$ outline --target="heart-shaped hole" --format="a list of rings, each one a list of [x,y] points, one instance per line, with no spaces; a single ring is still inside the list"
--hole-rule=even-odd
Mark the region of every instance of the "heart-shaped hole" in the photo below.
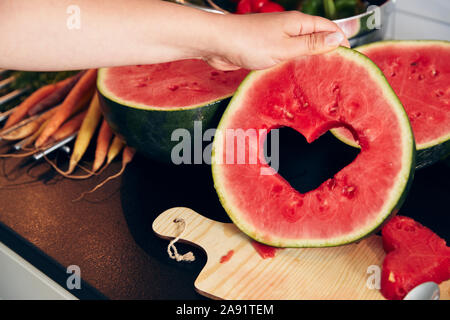
[[[285,179],[291,184],[291,186],[301,193],[305,193],[315,189],[320,186],[323,182],[331,178],[338,172],[352,162],[360,152],[360,149],[351,147],[336,139],[329,131],[317,139],[312,143],[308,143],[302,134],[291,128],[285,127],[279,129],[279,162],[273,160],[274,155],[270,154],[270,150],[276,150],[270,145],[278,139],[272,139],[273,131],[269,132],[265,144],[265,149],[266,161]]]

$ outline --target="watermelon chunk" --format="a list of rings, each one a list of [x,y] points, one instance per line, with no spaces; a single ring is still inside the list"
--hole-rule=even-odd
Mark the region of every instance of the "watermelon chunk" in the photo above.
[[[381,281],[381,293],[388,299],[398,300],[403,299],[408,292],[415,287],[425,282],[432,281],[438,284],[449,279],[450,279],[450,249],[444,240],[427,228],[410,218],[402,216],[396,216],[385,225],[382,230],[383,245],[384,249],[387,253],[383,263]]]

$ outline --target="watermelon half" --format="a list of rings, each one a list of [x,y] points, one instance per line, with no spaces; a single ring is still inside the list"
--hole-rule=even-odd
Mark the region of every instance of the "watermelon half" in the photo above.
[[[379,66],[404,106],[410,120],[414,134],[417,148],[416,165],[419,168],[432,164],[450,154],[450,41],[441,41],[422,40],[418,41],[384,41],[362,46],[356,49],[368,57]],[[357,147],[357,145],[349,132],[342,129],[337,129],[332,131],[339,139],[348,144]]]
[[[186,129],[193,135],[194,121],[201,121],[203,129],[216,125],[228,101],[249,71],[243,69],[235,71],[222,71],[216,70],[203,61],[195,59],[177,61],[159,64],[116,67],[99,69],[97,84],[101,105],[106,119],[112,129],[126,140],[128,145],[132,146],[145,155],[158,161],[171,162],[171,150],[178,142],[171,139],[172,132],[177,129]]]
[[[272,246],[285,247],[316,247],[341,245],[355,241],[373,232],[401,205],[413,175],[415,156],[414,140],[409,121],[403,107],[378,67],[363,55],[353,50],[342,47],[328,54],[300,58],[280,64],[270,69],[251,72],[236,92],[221,119],[213,144],[213,158],[212,169],[215,187],[224,208],[234,223],[245,233],[255,240]],[[290,127],[301,133],[310,143],[329,130],[341,126],[350,130],[359,141],[361,151],[355,160],[317,188],[304,194],[293,189],[287,181],[269,167],[263,155],[263,142],[255,144],[245,137],[245,149],[226,132],[249,132],[253,130],[262,133],[281,127]],[[243,155],[248,160],[240,165],[236,158]],[[256,151],[259,156],[256,163],[249,161]]]

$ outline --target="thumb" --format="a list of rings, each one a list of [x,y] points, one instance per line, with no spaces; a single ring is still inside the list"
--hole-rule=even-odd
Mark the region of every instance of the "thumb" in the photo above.
[[[209,57],[202,59],[205,61],[211,66],[216,69],[218,70],[227,71],[232,71],[240,69],[240,67],[236,65],[233,64],[227,60],[223,58],[219,57]]]
[[[342,32],[338,31],[334,32],[325,32],[313,33],[299,36],[291,38],[293,46],[295,51],[295,55],[310,55],[324,53],[332,50],[336,48],[341,45],[347,46],[348,42]]]

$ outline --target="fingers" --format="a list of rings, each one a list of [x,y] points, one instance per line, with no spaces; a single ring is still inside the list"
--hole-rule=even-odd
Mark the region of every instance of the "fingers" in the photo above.
[[[340,30],[337,24],[327,19],[322,17],[309,15],[296,11],[292,11],[287,13],[290,15],[290,19],[286,19],[285,32],[290,36],[296,36],[309,34],[313,33],[324,32],[332,32]]]
[[[285,31],[288,36],[290,36],[290,49],[287,53],[290,57],[302,55],[309,55],[323,53],[330,51],[341,45],[343,46],[350,47],[350,45],[344,33],[337,24],[323,17],[313,16],[293,11],[295,12],[289,12],[289,19],[285,26]]]
[[[351,48],[351,46],[349,40],[348,41],[347,37],[345,37],[343,43],[342,41],[341,46],[348,47],[346,48]]]
[[[339,31],[333,32],[325,32],[313,33],[290,38],[288,41],[290,41],[288,54],[292,57],[303,55],[310,55],[324,53],[332,50],[336,48],[341,45],[348,46],[348,41],[345,37],[343,33]]]

